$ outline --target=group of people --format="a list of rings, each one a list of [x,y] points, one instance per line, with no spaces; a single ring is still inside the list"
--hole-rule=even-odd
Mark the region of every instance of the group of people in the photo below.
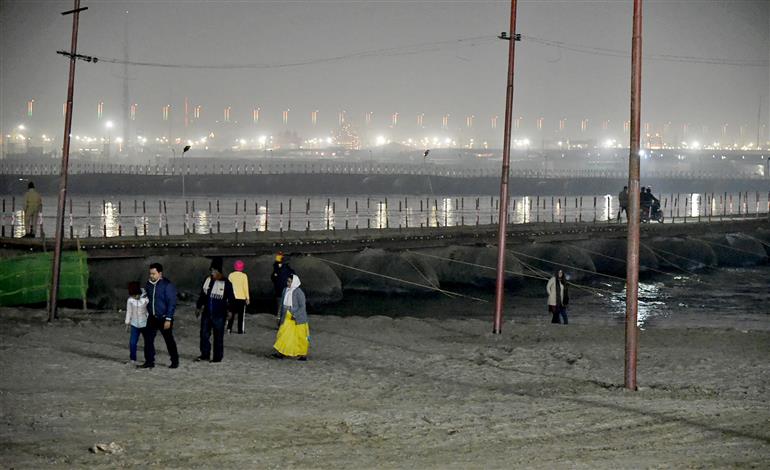
[[[138,282],[129,282],[125,321],[126,327],[130,332],[129,347],[130,363],[146,369],[155,367],[155,353],[154,340],[159,330],[163,335],[170,358],[169,369],[179,367],[179,355],[173,332],[173,327],[177,304],[176,286],[163,276],[163,265],[154,262],[149,268],[149,278],[143,290]],[[250,303],[248,277],[244,271],[245,263],[241,260],[234,261],[233,272],[225,276],[222,259],[216,256],[209,266],[209,274],[203,282],[196,304],[195,317],[200,320],[200,353],[196,360],[218,363],[224,359],[224,331],[245,334],[245,310]],[[273,356],[307,360],[310,342],[310,337],[305,295],[300,288],[301,281],[288,264],[284,262],[284,254],[279,252],[276,256],[271,277],[274,288],[276,313],[278,324]],[[144,362],[140,365],[136,362],[139,337],[144,338]]]
[[[651,187],[641,187],[640,194],[640,208],[643,214],[647,214],[648,218],[652,214],[657,213],[660,209],[660,202],[658,198],[656,198],[652,192]],[[617,221],[621,221],[621,215],[624,211],[627,219],[628,219],[628,206],[629,196],[628,187],[624,186],[622,191],[618,195],[619,208],[617,216]]]

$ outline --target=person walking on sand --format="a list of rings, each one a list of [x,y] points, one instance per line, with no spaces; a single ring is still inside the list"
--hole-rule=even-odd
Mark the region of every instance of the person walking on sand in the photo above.
[[[276,314],[276,318],[280,320],[280,312],[279,308],[281,303],[281,297],[288,281],[294,273],[294,272],[287,262],[285,261],[283,252],[279,251],[276,255],[273,265],[273,271],[271,275],[271,281],[274,287],[274,301],[273,310]]]
[[[155,353],[154,340],[158,330],[162,334],[169,354],[171,363],[169,368],[176,369],[179,365],[179,357],[176,343],[173,334],[173,324],[177,298],[177,290],[173,283],[163,276],[163,266],[159,263],[152,263],[149,268],[149,279],[145,287],[145,292],[148,299],[148,318],[146,327],[142,331],[144,346],[145,361],[139,368],[153,368],[155,364]]]
[[[210,274],[203,283],[201,293],[197,302],[196,317],[200,317],[201,321],[200,330],[200,355],[195,362],[208,361],[211,354],[211,343],[210,339],[213,331],[213,358],[210,362],[217,363],[222,362],[224,350],[223,346],[225,325],[229,306],[232,306],[234,300],[232,283],[222,274],[222,258],[214,258],[211,263]]]
[[[562,270],[558,270],[555,275],[551,277],[547,283],[546,289],[548,296],[548,309],[552,314],[552,319],[551,323],[561,324],[560,317],[565,325],[568,324],[567,307],[569,301],[569,297],[567,281]]]
[[[306,307],[305,293],[300,288],[301,283],[298,275],[293,275],[288,280],[281,298],[279,328],[274,345],[276,352],[274,356],[281,358],[285,357],[296,358],[303,361],[307,359],[309,348],[310,335]]]
[[[130,282],[128,285],[128,292],[129,296],[127,300],[125,322],[126,330],[130,332],[129,348],[130,356],[130,365],[137,365],[137,347],[140,336],[147,323],[148,316],[147,305],[149,301],[145,294],[140,288],[138,282]]]
[[[628,205],[628,187],[624,186],[622,191],[618,194],[619,210],[617,216],[617,221],[620,222],[622,213],[625,212],[627,220],[628,218],[628,213],[627,209]]]
[[[245,313],[246,307],[250,302],[248,277],[243,271],[245,267],[245,263],[241,260],[236,260],[234,264],[234,272],[229,274],[228,279],[232,285],[234,296],[233,306],[227,324],[227,331],[231,334],[234,321],[238,320],[237,333],[241,334],[245,333]]]
[[[42,212],[42,199],[39,193],[36,191],[34,182],[29,181],[28,189],[24,197],[24,215],[26,234],[25,232],[25,237],[34,238],[37,234],[37,227],[39,224],[39,219]]]

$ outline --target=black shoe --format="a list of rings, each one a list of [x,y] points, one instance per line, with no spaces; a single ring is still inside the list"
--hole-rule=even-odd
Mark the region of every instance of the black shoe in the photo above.
[[[168,367],[171,369],[175,369],[179,367],[179,363],[173,363]]]
[[[209,361],[209,359],[208,357],[200,356],[195,359],[195,362],[198,362]]]
[[[154,368],[154,363],[148,363],[146,362],[137,367],[139,368],[144,369],[149,369]]]
[[[215,359],[210,361],[212,363],[221,363],[222,361],[222,359]]]
[[[307,356],[301,356],[296,360],[301,361],[306,361],[308,360]]]

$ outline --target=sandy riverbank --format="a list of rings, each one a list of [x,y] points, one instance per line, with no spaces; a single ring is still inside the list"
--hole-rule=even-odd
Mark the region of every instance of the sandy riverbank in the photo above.
[[[721,324],[697,328],[684,326],[682,321],[643,330],[640,341],[639,392],[623,391],[623,326],[605,321],[584,321],[567,327],[547,324],[545,317],[525,317],[506,323],[503,336],[492,337],[488,320],[317,316],[311,318],[313,346],[308,363],[269,359],[275,321],[267,315],[249,315],[246,336],[226,336],[225,363],[192,363],[197,353],[197,323],[184,306],[176,330],[183,362],[178,370],[166,369],[167,355],[159,337],[158,368],[138,371],[126,365],[128,336],[117,313],[62,311],[63,319],[47,326],[42,311],[0,308],[1,410],[0,463],[13,468],[129,467],[174,468],[547,468],[764,467],[770,459],[770,407],[768,402],[770,333],[759,317],[735,329]],[[88,448],[113,441],[126,450],[119,454],[91,454]]]

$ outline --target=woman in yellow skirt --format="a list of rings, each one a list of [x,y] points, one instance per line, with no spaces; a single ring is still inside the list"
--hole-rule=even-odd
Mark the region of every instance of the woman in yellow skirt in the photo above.
[[[297,358],[299,360],[307,360],[310,337],[304,292],[299,287],[301,283],[298,275],[293,275],[288,280],[282,295],[279,310],[279,328],[274,345],[275,349],[281,357]]]

